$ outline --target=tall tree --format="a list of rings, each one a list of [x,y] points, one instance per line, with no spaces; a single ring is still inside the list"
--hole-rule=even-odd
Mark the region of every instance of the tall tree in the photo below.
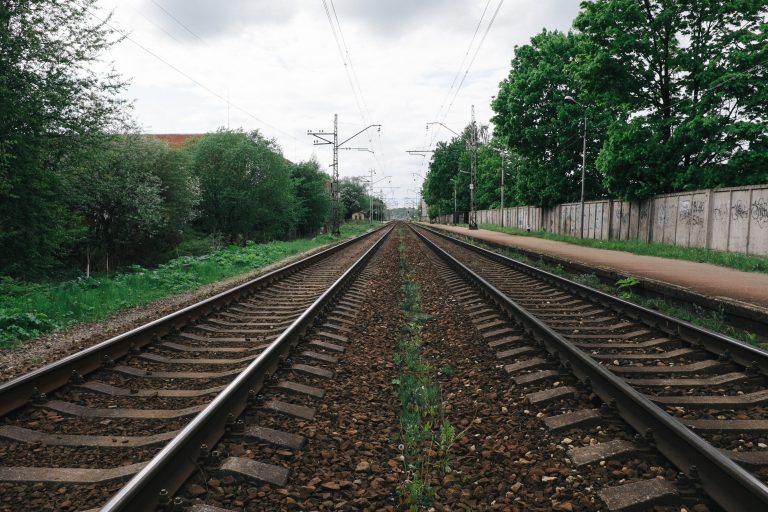
[[[304,236],[316,234],[327,220],[331,209],[330,184],[331,177],[320,169],[320,165],[315,159],[294,165],[291,173],[295,195],[297,200],[297,230],[299,234]]]
[[[584,4],[574,26],[583,34],[581,78],[600,104],[619,108],[621,113],[610,127],[605,147],[597,163],[604,175],[607,187],[613,194],[632,199],[669,191],[762,182],[768,179],[768,151],[766,127],[766,103],[768,92],[764,63],[768,53],[766,22],[768,6],[764,0],[595,0]]]
[[[586,113],[588,124],[586,198],[594,198],[603,194],[601,178],[594,165],[595,157],[601,144],[605,124],[603,112],[595,106],[577,78],[577,69],[580,44],[579,38],[576,34],[545,30],[532,38],[530,44],[516,48],[509,75],[500,85],[499,93],[491,103],[495,114],[492,120],[496,127],[495,135],[520,158],[516,175],[516,202],[541,206],[549,206],[560,202],[573,201],[580,197],[581,181],[583,118]],[[569,104],[563,99],[567,96],[576,96],[583,106]]]
[[[93,22],[88,12],[96,1],[66,2],[51,0],[8,0],[0,3],[0,136],[0,272],[33,273],[54,264],[72,234],[63,203],[64,176],[59,173],[60,163],[74,154],[73,147],[84,145],[89,138],[111,127],[118,117],[122,103],[114,95],[123,85],[113,73],[98,74],[92,65],[112,41],[111,32],[104,24]]]
[[[368,213],[370,204],[369,200],[367,187],[365,183],[358,178],[342,178],[339,184],[339,201],[340,199],[342,217],[346,219],[350,219],[353,213],[360,212]]]
[[[206,232],[223,234],[230,242],[244,242],[248,240],[264,241],[284,237],[295,224],[296,216],[296,205],[291,184],[290,171],[275,142],[262,137],[258,131],[249,132],[222,130],[189,144],[188,149],[191,153],[193,171],[200,181],[201,197],[199,225]]]

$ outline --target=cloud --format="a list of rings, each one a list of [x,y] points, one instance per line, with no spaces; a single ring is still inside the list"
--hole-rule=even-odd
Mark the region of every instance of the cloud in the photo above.
[[[286,23],[291,19],[295,12],[295,1],[235,0],[218,1],[214,0],[144,0],[144,8],[165,17],[170,24],[185,32],[170,16],[174,17],[202,39],[212,39],[234,33],[244,28],[252,26]]]
[[[365,1],[357,0],[335,0],[336,12],[342,23],[348,20],[361,23],[375,32],[379,36],[390,36],[394,34],[400,34],[412,29],[422,27],[443,27],[447,29],[466,29],[466,24],[457,23],[468,16],[476,18],[480,13],[473,15],[472,2],[465,0],[369,0]]]

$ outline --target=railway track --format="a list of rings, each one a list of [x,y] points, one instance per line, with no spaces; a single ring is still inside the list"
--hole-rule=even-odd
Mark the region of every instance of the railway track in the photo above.
[[[545,424],[554,431],[568,431],[619,417],[640,434],[637,439],[591,437],[600,441],[570,448],[571,459],[584,464],[655,450],[681,470],[677,486],[660,479],[637,480],[626,487],[607,490],[604,499],[611,509],[621,509],[635,490],[639,499],[694,496],[704,490],[724,510],[768,510],[768,428],[764,405],[768,397],[768,358],[765,352],[555,276],[433,231],[420,228],[413,230],[452,270],[458,272],[508,317],[504,318],[476,298],[477,291],[466,291],[459,295],[474,322],[518,386],[535,386],[526,400],[538,404],[579,398],[583,386],[603,403],[602,407],[570,404],[571,411],[546,418]],[[565,373],[576,377],[574,385],[561,385]],[[509,317],[519,324],[510,326]],[[458,286],[456,276],[449,280]]]
[[[168,500],[200,463],[217,457],[209,449],[228,431],[239,428],[234,420],[253,399],[303,335],[360,273],[392,228],[386,228],[343,243],[11,381],[0,385],[0,510],[84,510],[105,505],[104,510],[151,510]],[[316,341],[315,351],[303,356],[322,361],[331,358],[323,352],[335,350],[331,342]],[[312,392],[308,387],[291,382],[274,383],[298,394]],[[327,372],[309,364],[296,364],[292,370],[312,375]],[[339,310],[336,321],[328,329],[344,329],[346,312]],[[276,401],[264,407],[301,410]],[[263,471],[281,471],[264,463]],[[333,331],[324,333],[325,337],[342,336]]]

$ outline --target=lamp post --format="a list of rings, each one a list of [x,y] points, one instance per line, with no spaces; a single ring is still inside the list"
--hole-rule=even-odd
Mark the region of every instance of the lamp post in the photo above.
[[[585,179],[586,157],[586,147],[587,125],[587,111],[586,107],[577,101],[572,96],[568,95],[563,99],[567,102],[573,103],[581,107],[584,111],[583,124],[583,145],[582,152],[581,187],[581,210],[580,233],[580,238],[584,239],[584,212],[585,202],[584,198],[585,190]]]
[[[453,183],[453,189],[454,189],[453,193],[454,203],[453,216],[452,220],[454,225],[456,224],[457,206],[457,183],[455,178],[451,178],[449,181]]]
[[[478,227],[475,206],[476,182],[476,165],[477,155],[478,133],[477,127],[475,120],[474,105],[472,105],[471,114],[471,125],[470,140],[466,141],[470,147],[470,162],[471,166],[469,190],[470,190],[470,209],[468,223],[469,230],[476,230]],[[457,136],[462,137],[459,133],[440,122],[435,121],[426,123],[428,130],[430,125],[438,125],[448,130]]]
[[[506,153],[505,149],[491,148],[501,156],[501,180],[500,199],[501,221],[500,223],[501,227],[504,227],[504,193],[505,165]]]

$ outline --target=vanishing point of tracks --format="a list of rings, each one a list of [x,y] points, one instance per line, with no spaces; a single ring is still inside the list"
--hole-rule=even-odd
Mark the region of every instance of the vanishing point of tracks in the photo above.
[[[0,510],[83,510],[106,505],[108,510],[152,510],[179,487],[201,461],[214,456],[207,449],[238,424],[234,420],[264,385],[271,374],[285,361],[291,348],[359,274],[390,230],[386,228],[336,246],[4,384],[0,388]],[[227,461],[240,469],[283,478],[279,467],[234,459]],[[293,370],[311,375],[328,373],[312,364],[294,364]],[[277,384],[296,393],[313,393],[313,388],[289,381]],[[278,401],[265,405],[291,414],[305,411]],[[331,357],[310,349],[302,355],[310,361],[324,361]],[[282,433],[265,429],[252,434],[274,438]],[[343,316],[325,335],[331,338],[344,322]],[[318,340],[315,348],[334,349]]]
[[[0,386],[0,510],[171,510],[352,509],[397,508],[396,490],[411,471],[399,466],[396,410],[389,387],[394,371],[391,351],[399,326],[392,234],[384,251],[389,271],[372,276],[369,263],[392,231],[388,227],[318,254]],[[425,326],[427,356],[436,368],[450,362],[461,374],[440,377],[451,418],[469,433],[456,447],[453,473],[438,476],[435,504],[441,510],[463,508],[503,510],[768,510],[768,422],[763,418],[768,394],[766,353],[420,227],[397,230],[409,264],[423,284],[431,318]],[[343,374],[342,392],[328,386]],[[378,304],[374,297],[384,291],[387,301]],[[327,393],[347,403],[330,403]]]
[[[530,403],[544,404],[577,397],[584,386],[602,407],[571,404],[572,411],[545,418],[545,424],[553,431],[567,431],[605,422],[607,418],[619,416],[640,434],[634,439],[604,439],[581,446],[572,445],[568,454],[577,466],[657,450],[681,471],[676,486],[660,479],[637,480],[602,494],[609,508],[621,508],[632,503],[704,492],[727,510],[768,510],[768,423],[765,405],[768,400],[768,353],[579,285],[433,231],[418,229],[419,236],[466,282],[480,290],[485,297],[466,304],[470,316],[518,386],[532,386],[525,398]],[[574,386],[560,385],[567,374],[576,377]],[[465,302],[477,292],[473,290],[457,297]],[[487,307],[489,299],[503,315]]]

